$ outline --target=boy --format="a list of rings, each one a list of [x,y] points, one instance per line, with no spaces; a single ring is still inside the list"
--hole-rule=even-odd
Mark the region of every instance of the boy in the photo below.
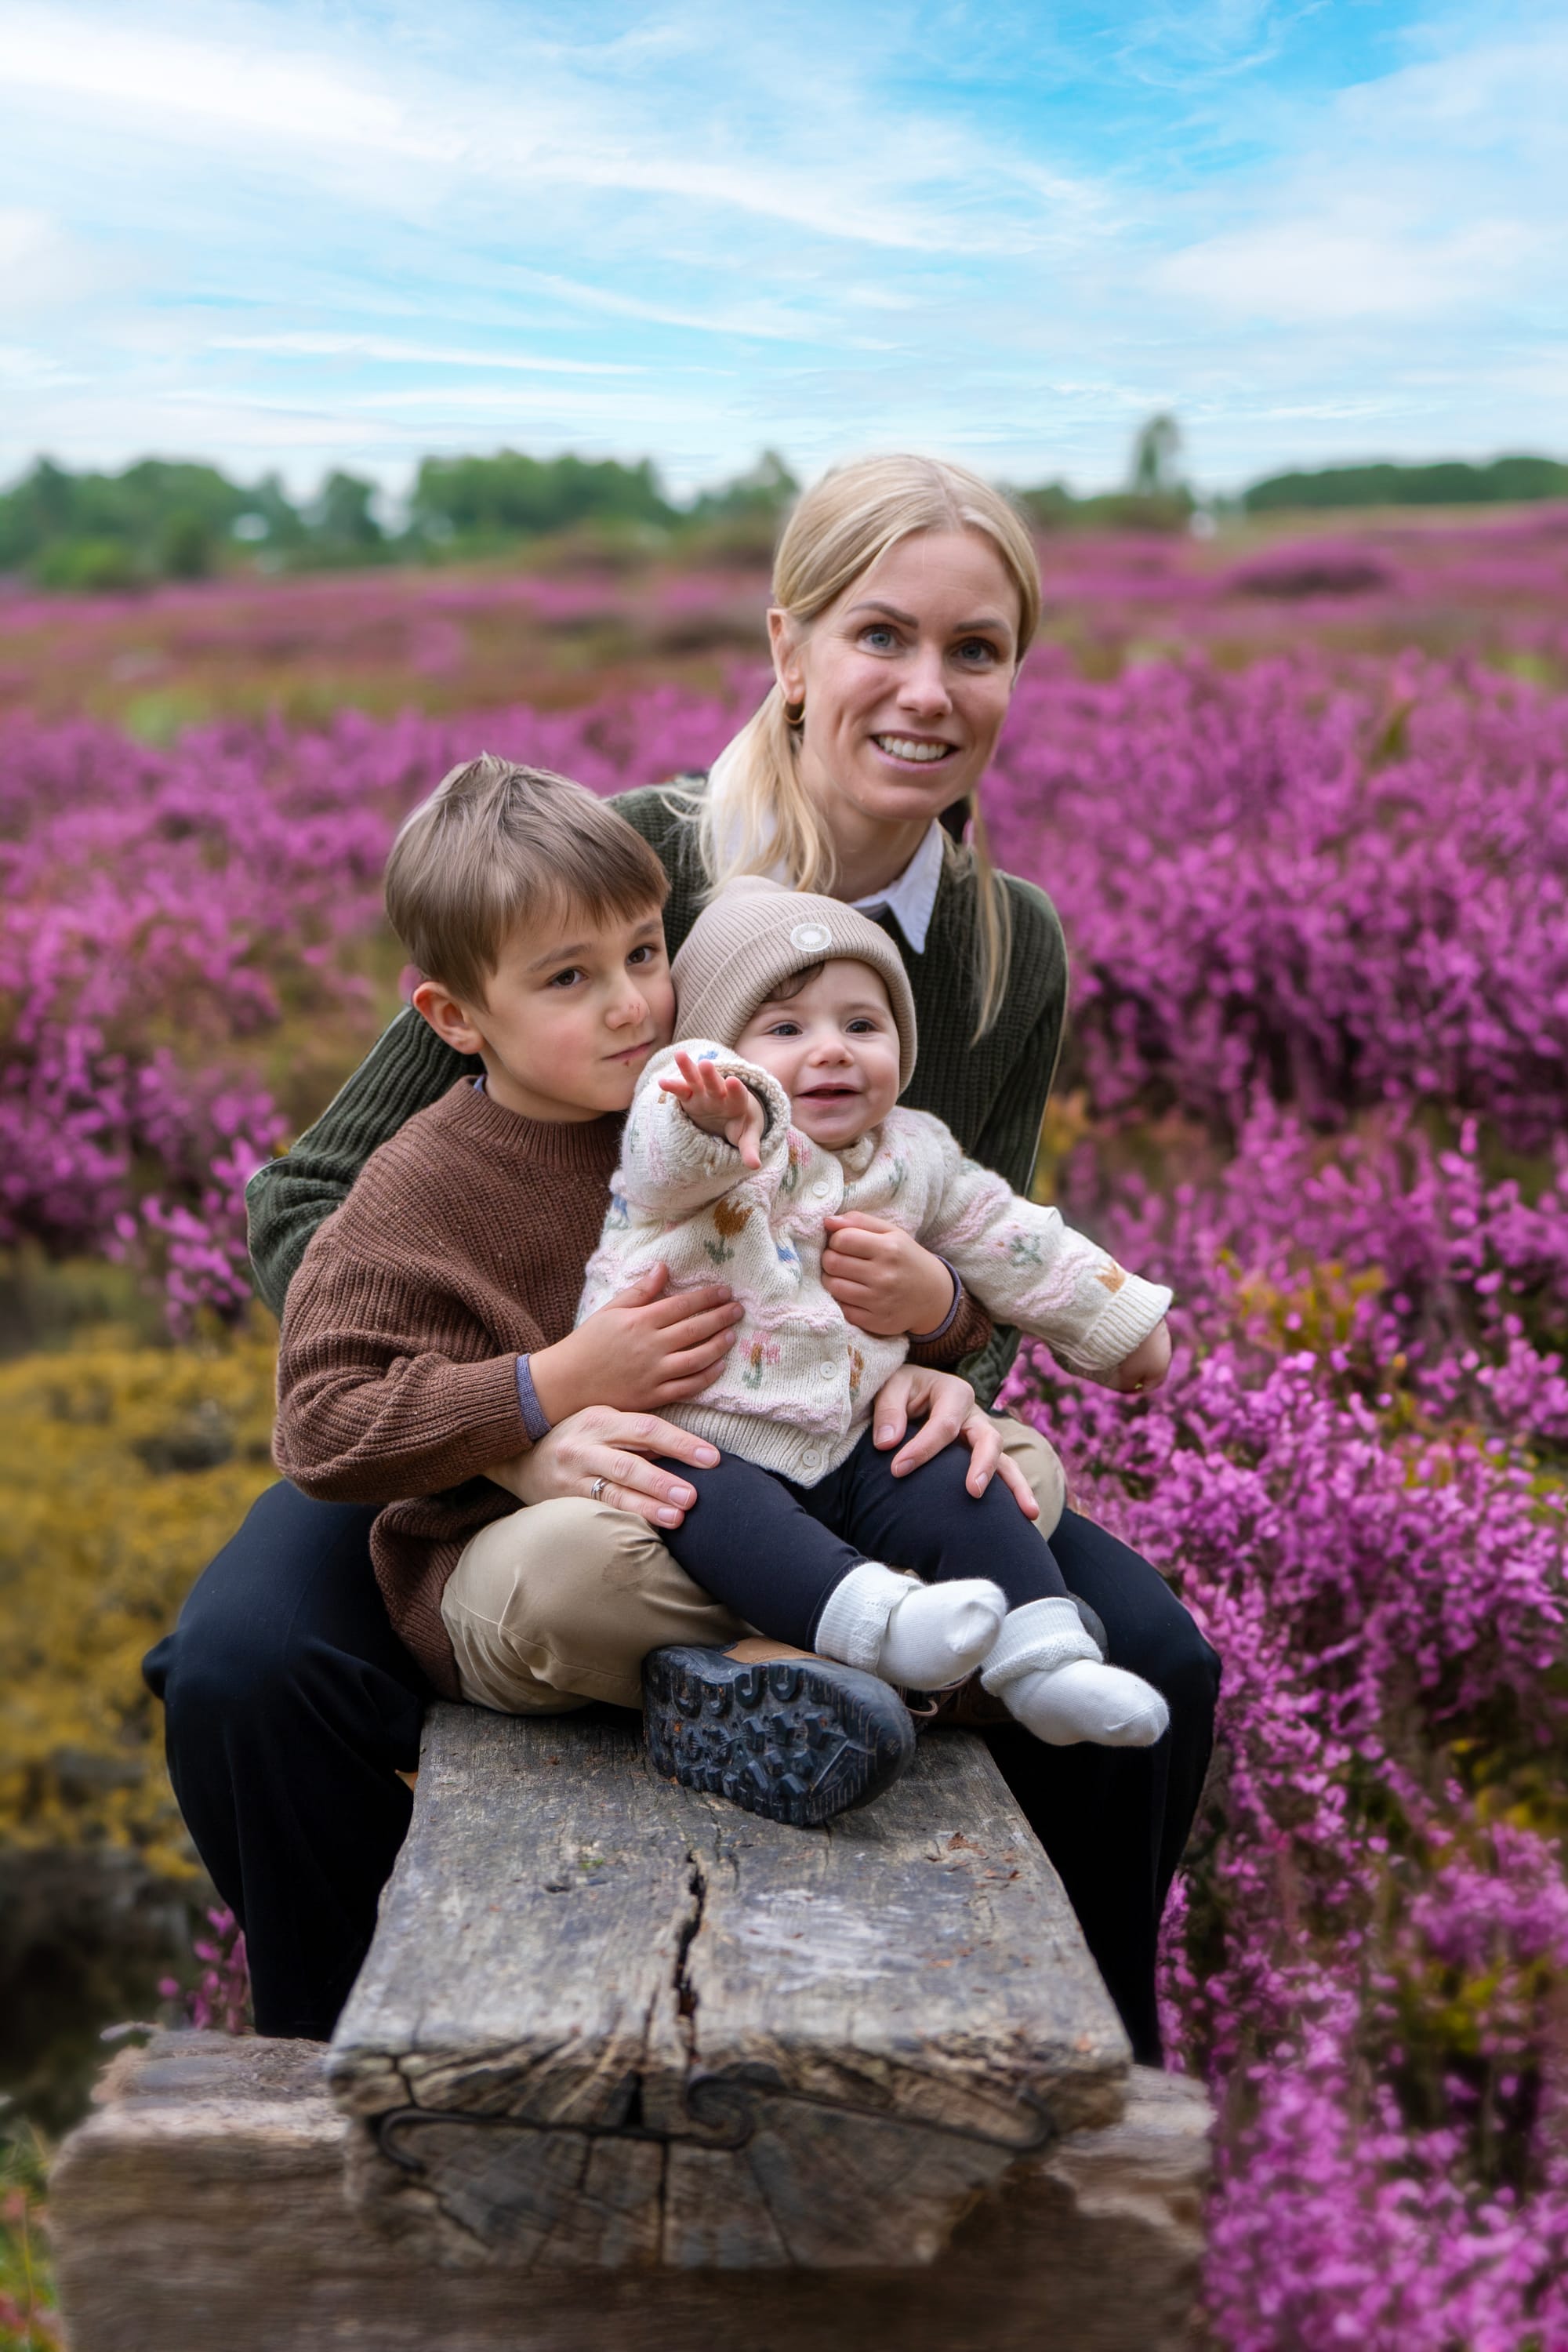
[[[527,1583],[498,1603],[499,1555],[515,1565],[516,1498],[496,1480],[557,1422],[588,1404],[660,1410],[701,1392],[729,1349],[739,1311],[712,1283],[668,1296],[657,1271],[574,1327],[584,1267],[599,1233],[624,1113],[643,1067],[672,1033],[673,994],[659,914],[668,885],[658,858],[630,826],[578,785],[486,756],[454,772],[403,829],[387,868],[387,908],[422,979],[413,1002],[432,1028],[485,1067],[407,1123],[364,1166],[346,1203],[318,1230],[289,1292],[279,1347],[277,1464],[310,1495],[387,1504],[372,1532],[373,1559],[394,1627],[444,1696],[521,1711],[554,1712],[596,1697],[634,1704],[650,1616],[671,1641],[671,1601],[642,1589],[643,1566],[625,1584],[577,1591],[570,1656],[518,1635]],[[757,1713],[785,1818],[819,1819],[870,1794],[909,1759],[908,1712],[873,1678],[813,1660],[780,1677],[718,1663],[729,1710]],[[704,1606],[654,1545],[690,1620],[682,1638],[713,1651],[747,1629],[720,1605]],[[803,1793],[789,1783],[799,1728],[809,1716],[815,1742],[840,1759]],[[571,1581],[570,1547],[536,1571]],[[587,1501],[539,1505],[540,1512],[589,1512]],[[691,1464],[717,1464],[711,1445],[693,1444]]]

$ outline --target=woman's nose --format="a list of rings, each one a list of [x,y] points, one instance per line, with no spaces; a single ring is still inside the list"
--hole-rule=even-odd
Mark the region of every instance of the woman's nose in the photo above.
[[[906,670],[900,683],[900,701],[903,708],[925,717],[943,716],[952,706],[940,649],[932,647],[929,653],[922,650],[917,654]]]

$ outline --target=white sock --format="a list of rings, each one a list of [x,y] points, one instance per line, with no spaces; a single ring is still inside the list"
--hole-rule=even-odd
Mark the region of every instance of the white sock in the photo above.
[[[962,1580],[928,1585],[876,1562],[866,1561],[848,1572],[829,1597],[818,1622],[815,1643],[819,1654],[871,1672],[903,1688],[939,1689],[969,1675],[992,1650],[1007,1612],[1005,1594],[987,1580]]]
[[[1002,1697],[1012,1716],[1045,1743],[1065,1747],[1085,1741],[1112,1747],[1152,1746],[1167,1728],[1170,1712],[1161,1694],[1140,1677],[1105,1663],[1069,1597],[1042,1600],[1010,1612],[982,1671],[983,1687]]]

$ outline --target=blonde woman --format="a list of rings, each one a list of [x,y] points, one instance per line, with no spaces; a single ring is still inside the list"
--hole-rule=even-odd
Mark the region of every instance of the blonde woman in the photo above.
[[[1068,980],[1060,926],[1042,892],[990,866],[978,796],[1040,608],[1036,554],[1019,516],[997,492],[962,467],[889,456],[836,468],[801,499],[780,541],[769,621],[775,684],[708,776],[623,794],[616,804],[656,849],[671,880],[665,929],[673,953],[712,890],[740,873],[757,872],[860,906],[889,931],[909,973],[921,1044],[909,1104],[939,1116],[971,1155],[1026,1193],[1061,1033]],[[203,1860],[246,1927],[260,2031],[325,2037],[358,1969],[409,1809],[405,1786],[429,1685],[390,1632],[369,1562],[370,1507],[313,1503],[285,1484],[270,1489],[194,1590],[176,1630],[148,1659],[148,1680],[167,1704],[170,1771]],[[991,1733],[1001,1768],[1060,1871],[1141,2060],[1159,2057],[1152,1969],[1160,1914],[1192,1820],[1208,1755],[1219,1662],[1153,1568],[1069,1510],[1050,1538],[1062,1574],[1112,1662],[1154,1684],[1171,1707],[1171,1730],[1152,1749],[1049,1748],[1010,1727]],[[693,1502],[693,1489],[650,1456],[696,1462],[691,1436],[649,1412],[588,1408],[540,1433],[529,1451],[489,1474],[527,1505],[539,1558],[528,1622],[490,1629],[537,1682],[542,1711],[566,1705],[574,1630],[610,1584],[626,1630],[626,1672],[600,1696],[636,1706],[640,1655],[667,1643],[726,1643],[742,1629],[680,1574],[658,1535]],[[1025,1428],[985,1415],[1016,1343],[963,1295],[949,1270],[869,1219],[844,1220],[823,1272],[845,1312],[866,1329],[933,1334],[878,1400],[876,1427],[912,1466],[963,1433],[977,1493],[995,1473],[1058,1511],[1055,1459]],[[259,1290],[278,1311],[309,1240],[377,1145],[472,1068],[410,1011],[401,1014],[314,1127],[251,1185],[251,1250]],[[691,1376],[700,1387],[730,1339],[723,1288],[693,1295]],[[937,1368],[959,1361],[971,1387]]]

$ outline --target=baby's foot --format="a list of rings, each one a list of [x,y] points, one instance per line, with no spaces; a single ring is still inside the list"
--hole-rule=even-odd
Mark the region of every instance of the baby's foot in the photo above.
[[[900,1687],[937,1690],[969,1675],[993,1649],[1006,1614],[1005,1597],[994,1584],[984,1580],[961,1580],[928,1585],[868,1560],[850,1571],[830,1595],[818,1623],[815,1644],[821,1654],[868,1669]]]
[[[1009,1613],[982,1673],[983,1687],[1002,1698],[1013,1717],[1044,1742],[1059,1747],[1086,1742],[1112,1747],[1148,1747],[1161,1738],[1169,1723],[1169,1709],[1162,1695],[1140,1677],[1105,1663],[1069,1598],[1037,1601]]]

